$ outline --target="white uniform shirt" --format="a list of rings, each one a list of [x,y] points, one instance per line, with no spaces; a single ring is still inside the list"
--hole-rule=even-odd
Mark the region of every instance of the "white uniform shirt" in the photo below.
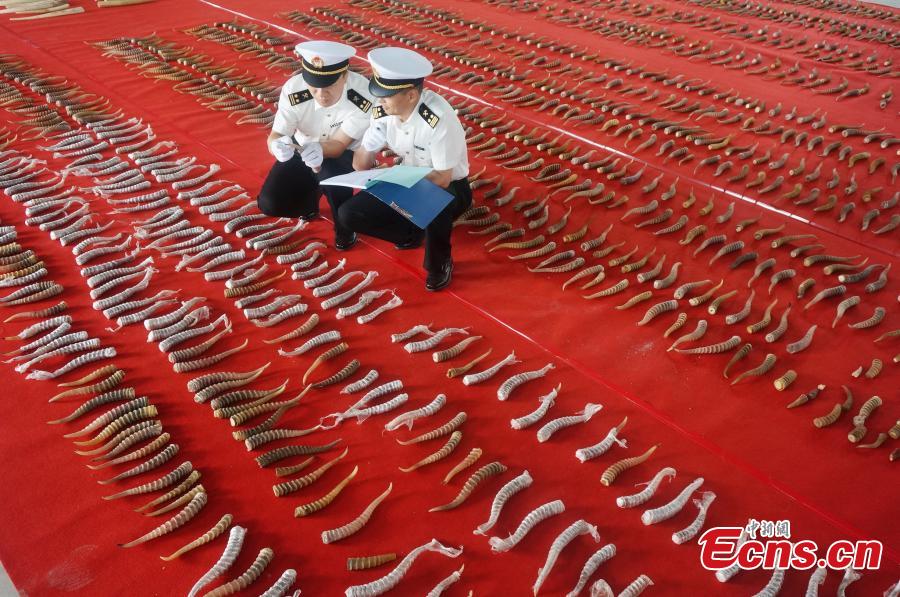
[[[424,90],[416,107],[406,122],[401,122],[400,117],[384,115],[379,106],[373,109],[372,118],[374,124],[384,122],[388,147],[401,158],[403,165],[429,167],[435,170],[452,170],[452,180],[458,180],[469,175],[469,167],[464,129],[451,105],[442,97],[430,90]]]
[[[327,108],[320,106],[312,96],[306,83],[301,75],[294,76],[285,83],[282,89],[272,130],[278,133],[295,137],[300,145],[309,141],[324,141],[332,138],[339,129],[355,140],[348,148],[352,150],[356,148],[370,122],[370,114],[373,101],[368,89],[368,80],[360,74],[349,71],[343,96],[337,103]]]

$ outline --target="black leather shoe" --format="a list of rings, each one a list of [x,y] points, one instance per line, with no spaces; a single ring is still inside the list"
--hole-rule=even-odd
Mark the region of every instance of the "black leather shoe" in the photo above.
[[[358,241],[358,237],[355,232],[348,236],[340,237],[336,237],[334,246],[336,250],[341,251],[346,251],[352,248]]]
[[[410,240],[400,243],[395,244],[395,249],[400,250],[404,250],[415,249],[421,247],[423,243],[423,237],[419,236],[414,239]]]
[[[429,273],[426,279],[426,289],[430,291],[437,291],[443,289],[450,283],[452,275],[453,265],[452,261],[448,261],[441,269],[435,272],[429,272]]]

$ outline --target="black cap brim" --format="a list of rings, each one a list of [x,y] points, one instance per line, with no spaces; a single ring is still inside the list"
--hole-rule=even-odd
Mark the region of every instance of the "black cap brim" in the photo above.
[[[317,75],[304,70],[303,70],[302,75],[304,80],[310,87],[321,88],[329,87],[339,80],[342,73],[334,75]]]
[[[369,80],[368,87],[369,91],[372,96],[382,98],[391,96],[397,94],[404,89],[388,89],[383,87],[373,78]]]
[[[374,76],[370,78],[368,88],[370,93],[375,97],[387,97],[392,96],[400,92],[414,89],[423,84],[424,79],[396,80],[380,80]],[[384,85],[390,85],[389,87]]]
[[[301,59],[303,80],[311,87],[318,88],[328,87],[334,84],[343,74],[347,72],[349,65],[349,59],[339,63],[325,67],[308,63],[305,59]]]

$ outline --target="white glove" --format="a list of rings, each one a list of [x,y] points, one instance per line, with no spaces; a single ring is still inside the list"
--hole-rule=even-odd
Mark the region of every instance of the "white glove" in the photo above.
[[[384,126],[378,123],[369,126],[362,138],[361,143],[362,148],[368,152],[375,152],[381,150],[386,144],[386,132]]]
[[[322,146],[319,142],[314,141],[304,144],[301,154],[301,158],[306,165],[310,168],[317,171],[322,165],[324,157]]]
[[[269,141],[269,148],[270,152],[278,162],[285,162],[290,160],[293,156],[295,152],[295,148],[293,146],[293,139],[288,136],[283,136]]]

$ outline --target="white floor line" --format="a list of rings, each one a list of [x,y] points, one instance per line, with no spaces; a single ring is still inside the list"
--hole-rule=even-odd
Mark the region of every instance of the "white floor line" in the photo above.
[[[19,597],[19,595],[7,573],[3,567],[2,562],[0,562],[0,597]]]

